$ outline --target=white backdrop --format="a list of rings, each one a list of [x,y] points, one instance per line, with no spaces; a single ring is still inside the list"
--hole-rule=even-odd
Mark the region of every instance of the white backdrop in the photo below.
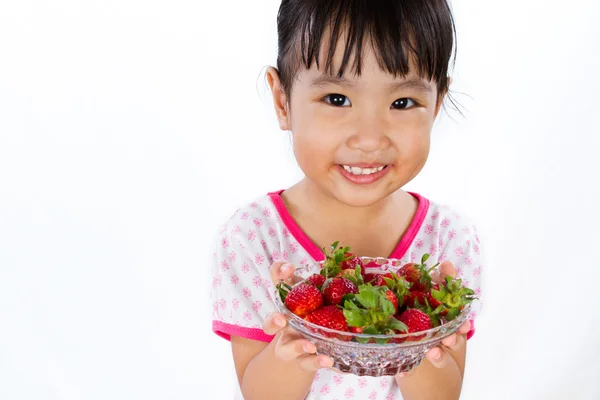
[[[277,0],[223,2],[114,0],[0,1],[0,400],[151,400],[228,399],[233,391],[233,372],[229,344],[211,333],[207,272],[216,229],[238,206],[266,192],[287,187],[300,177],[285,133],[279,132],[261,71],[275,61]],[[600,62],[600,5],[592,0],[553,1],[533,0],[474,1],[455,2],[459,52],[453,87],[456,98],[466,109],[464,118],[450,110],[435,126],[432,155],[424,172],[407,188],[453,205],[477,221],[486,245],[488,261],[485,277],[486,304],[470,347],[463,400],[600,399],[600,335],[599,256],[600,190],[598,185],[600,126],[597,116]]]

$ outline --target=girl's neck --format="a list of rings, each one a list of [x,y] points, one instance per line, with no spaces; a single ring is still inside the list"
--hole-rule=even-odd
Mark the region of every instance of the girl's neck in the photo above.
[[[331,197],[324,194],[308,179],[304,179],[284,192],[282,198],[288,211],[300,227],[315,244],[321,248],[326,247],[334,241],[340,240],[343,245],[349,245],[360,255],[371,255],[375,254],[386,256],[393,251],[398,241],[409,225],[419,202],[409,194],[400,190],[368,207],[354,207],[346,205]]]

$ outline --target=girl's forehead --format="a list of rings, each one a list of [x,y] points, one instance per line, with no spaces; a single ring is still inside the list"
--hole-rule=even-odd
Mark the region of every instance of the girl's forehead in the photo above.
[[[297,79],[306,83],[348,83],[374,79],[395,81],[412,80],[422,80],[426,82],[432,82],[418,76],[418,64],[414,54],[409,51],[405,51],[406,63],[408,69],[406,74],[395,74],[388,71],[383,60],[396,56],[392,54],[386,54],[386,49],[378,48],[374,39],[369,33],[365,33],[361,45],[354,42],[348,43],[348,29],[341,29],[336,41],[332,41],[330,29],[325,29],[316,58],[307,69],[303,64],[298,71]]]
[[[323,60],[327,59],[329,49],[327,45],[322,46],[318,65],[314,61],[309,68],[301,66],[297,74],[297,80],[310,87],[320,87],[330,84],[345,86],[358,86],[362,84],[379,83],[400,86],[403,82],[407,87],[424,91],[432,91],[434,82],[419,76],[417,72],[418,68],[413,56],[409,54],[408,61],[408,73],[403,75],[395,74],[388,71],[383,67],[373,46],[369,44],[362,48],[362,52],[359,56],[355,51],[348,60],[344,60],[345,43],[340,41],[331,59],[331,68],[327,68]],[[360,70],[354,68],[357,62],[357,57],[360,57]]]

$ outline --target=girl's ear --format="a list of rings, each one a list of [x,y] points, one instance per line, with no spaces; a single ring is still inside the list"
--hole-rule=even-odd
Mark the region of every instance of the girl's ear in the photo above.
[[[277,69],[273,67],[269,67],[266,73],[269,86],[272,93],[275,110],[281,131],[290,131],[290,119],[287,98],[281,84],[279,73]]]

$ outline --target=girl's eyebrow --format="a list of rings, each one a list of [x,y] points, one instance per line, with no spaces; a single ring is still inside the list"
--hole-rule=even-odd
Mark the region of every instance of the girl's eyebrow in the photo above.
[[[410,89],[423,92],[432,92],[432,88],[429,84],[422,80],[417,78],[412,78],[398,82],[390,83],[390,90],[393,91],[403,89]]]
[[[416,78],[410,78],[405,80],[389,83],[389,91],[395,91],[403,89],[410,89],[425,92],[432,92],[431,86],[423,80]],[[356,83],[344,77],[340,77],[332,75],[323,74],[313,79],[311,83],[311,87],[321,87],[328,84],[331,84],[348,87],[355,87]]]

